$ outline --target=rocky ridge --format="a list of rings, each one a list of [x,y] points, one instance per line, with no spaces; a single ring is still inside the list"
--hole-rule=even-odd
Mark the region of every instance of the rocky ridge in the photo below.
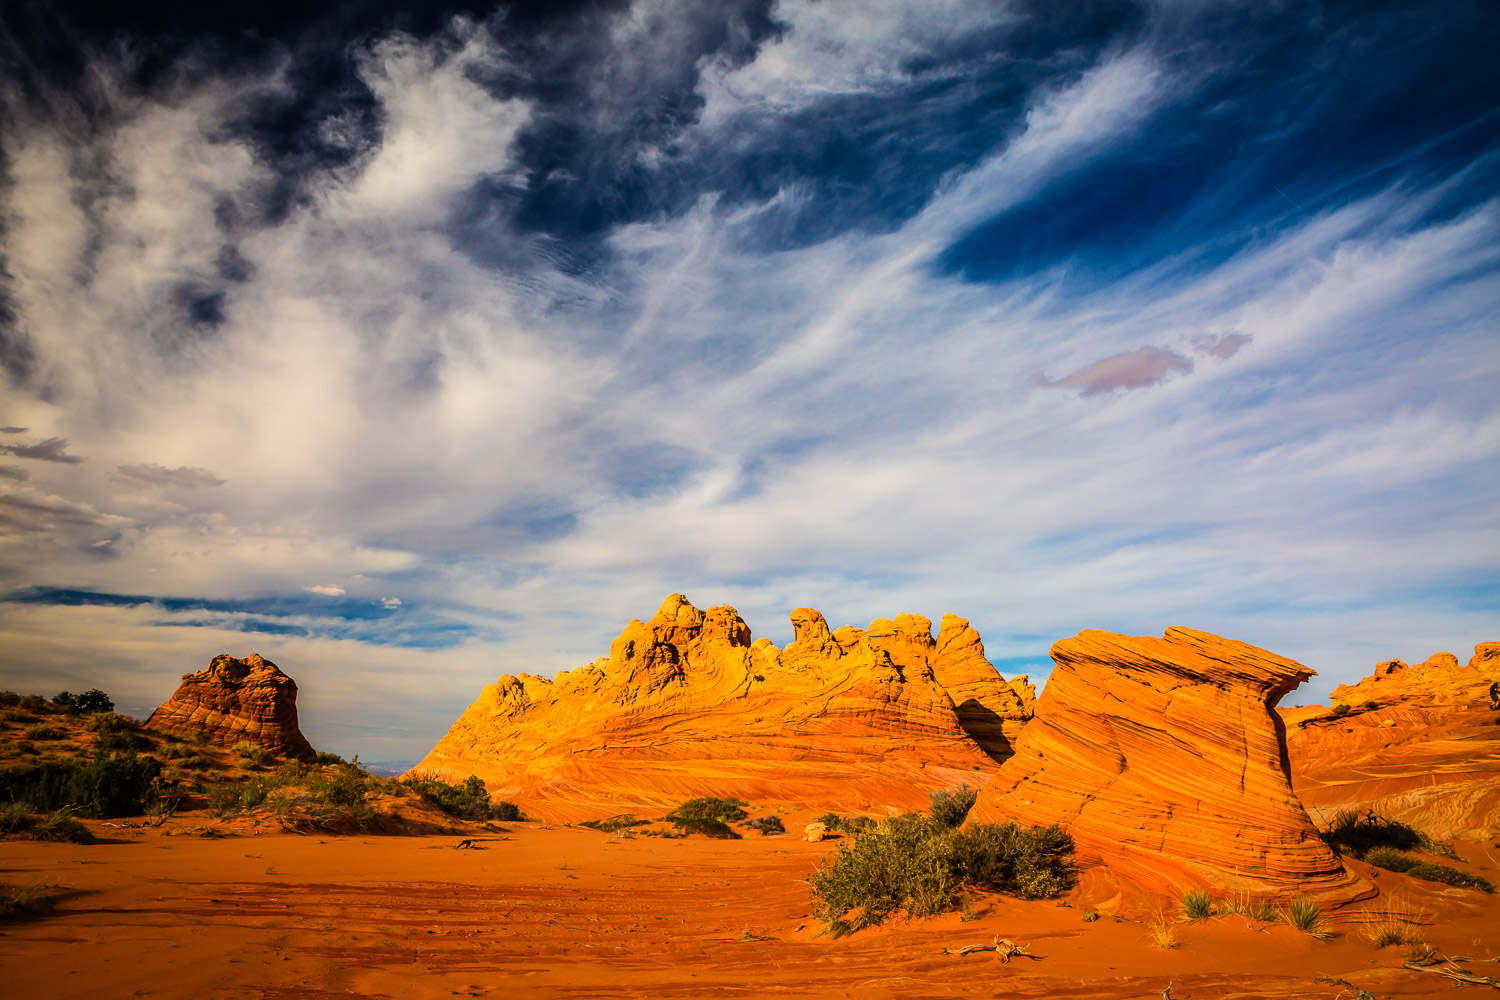
[[[928,619],[914,614],[831,630],[820,612],[802,607],[790,613],[795,639],[782,650],[765,638],[752,641],[750,629],[732,606],[699,609],[674,593],[648,622],[632,620],[610,646],[609,656],[552,678],[503,675],[483,692],[412,772],[431,772],[455,780],[478,773],[493,794],[518,803],[530,814],[552,821],[590,819],[628,811],[667,808],[695,795],[736,795],[756,803],[841,809],[924,808],[928,791],[965,782],[980,784],[1031,712],[1033,692],[1024,677],[1007,683],[984,658],[982,641],[966,620],[947,614],[935,639]]]
[[[273,663],[254,653],[241,660],[224,653],[214,658],[205,670],[184,675],[178,690],[149,717],[146,727],[188,738],[202,738],[215,745],[230,747],[242,742],[253,743],[281,757],[311,762],[317,755],[299,729],[296,705],[297,684]]]
[[[1080,860],[1148,890],[1177,895],[1193,885],[1232,890],[1263,899],[1310,893],[1331,900],[1355,898],[1366,890],[1322,841],[1290,785],[1282,725],[1272,709],[1281,697],[1314,674],[1302,665],[1251,645],[1184,628],[1169,628],[1163,637],[1132,637],[1090,629],[1052,646],[1056,667],[1012,755],[985,790],[970,820],[1015,819],[1028,824],[1062,824],[1074,835]]]
[[[1500,641],[1479,644],[1465,665],[1453,653],[1441,652],[1414,666],[1395,659],[1383,662],[1358,684],[1340,686],[1332,692],[1334,705],[1348,706],[1337,714],[1323,705],[1284,709],[1294,788],[1312,811],[1325,817],[1342,808],[1369,809],[1409,823],[1438,838],[1490,839],[1500,836],[1500,709],[1494,708],[1500,682]]]

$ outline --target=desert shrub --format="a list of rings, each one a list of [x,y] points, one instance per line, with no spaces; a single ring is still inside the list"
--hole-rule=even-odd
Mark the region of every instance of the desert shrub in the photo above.
[[[1378,847],[1409,850],[1419,847],[1422,842],[1422,834],[1409,825],[1366,810],[1342,809],[1335,814],[1328,830],[1322,834],[1324,840],[1341,851],[1362,859],[1369,850]]]
[[[64,691],[53,697],[52,704],[73,712],[84,714],[113,712],[114,704],[107,694],[99,689],[95,688],[77,695]]]
[[[0,714],[0,718],[7,722],[20,723],[27,723],[37,721],[37,717],[20,709],[9,709]]]
[[[25,832],[33,826],[35,821],[30,811],[23,803],[11,802],[0,808],[0,837]]]
[[[34,744],[26,740],[20,740],[13,744],[13,749],[19,754],[29,756],[35,756],[38,752]]]
[[[330,752],[317,752],[316,757],[316,764],[324,766],[349,766],[349,762],[336,753]]]
[[[0,799],[22,803],[37,812],[71,808],[86,816],[105,817],[134,815],[155,796],[155,784],[161,772],[161,763],[153,757],[126,753],[98,754],[93,760],[68,759],[16,765],[0,769]]]
[[[269,783],[263,778],[252,777],[238,781],[226,782],[216,785],[208,791],[207,798],[208,811],[213,815],[221,817],[247,811],[264,803],[271,790]]]
[[[786,831],[783,823],[780,817],[775,815],[768,815],[745,821],[742,826],[760,831],[765,836],[783,835]]]
[[[714,839],[743,839],[728,824],[721,820],[713,818],[679,818],[671,820],[679,833],[698,833]]]
[[[22,696],[17,703],[21,709],[33,713],[44,714],[50,711],[49,703],[40,695],[31,694]]]
[[[0,691],[0,706],[13,706],[19,703],[21,697],[18,693],[8,690]]]
[[[1283,917],[1288,924],[1313,936],[1321,939],[1330,936],[1322,924],[1322,907],[1304,896],[1292,900],[1283,912]]]
[[[1363,710],[1370,711],[1377,710],[1379,707],[1377,702],[1373,700],[1367,700],[1360,706]]]
[[[516,803],[504,800],[495,800],[491,807],[493,819],[504,822],[523,822],[528,819]]]
[[[1402,851],[1387,847],[1375,847],[1366,852],[1363,860],[1372,865],[1383,869],[1403,873],[1408,871],[1418,863],[1418,859]]]
[[[634,814],[626,813],[600,820],[584,821],[580,825],[608,833],[613,833],[649,823],[651,821],[637,819]]]
[[[1214,902],[1210,894],[1204,889],[1199,888],[1191,890],[1184,894],[1180,902],[1180,909],[1183,919],[1192,921],[1206,919],[1214,914]]]
[[[689,800],[681,804],[663,819],[680,826],[687,821],[712,820],[724,825],[742,820],[746,817],[745,807],[750,804],[736,798],[699,797]]]
[[[29,727],[24,731],[24,737],[29,740],[50,741],[62,739],[65,734],[61,731],[48,725],[40,723]]]
[[[94,733],[112,733],[135,732],[141,727],[133,719],[111,712],[100,712],[91,716],[84,724],[87,730]]]
[[[214,766],[214,762],[209,758],[201,754],[194,753],[190,753],[178,759],[178,766],[187,769],[206,769]]]
[[[252,765],[264,765],[270,760],[271,754],[263,746],[243,740],[232,747],[232,751],[241,762]]]
[[[30,885],[14,887],[0,885],[0,919],[15,918],[25,916],[39,916],[49,911],[60,892],[60,886],[46,885],[38,882]]]
[[[878,923],[903,908],[911,917],[938,914],[950,905],[960,884],[952,872],[945,839],[915,824],[882,824],[877,830],[840,843],[836,853],[821,864],[808,879],[814,914],[836,928],[841,926],[844,916],[857,909],[860,915],[844,929],[853,930]]]
[[[1346,704],[1338,704],[1333,706],[1332,713],[1334,716],[1339,717],[1346,715],[1350,710],[1350,706]]]
[[[913,917],[939,912],[947,907],[961,885],[1010,892],[1027,899],[1053,898],[1076,884],[1075,869],[1071,861],[1073,839],[1059,827],[1023,827],[1015,823],[978,824],[960,832],[947,829],[932,818],[913,814],[890,819],[842,844],[834,857],[826,860],[808,881],[816,913],[836,926],[849,910],[861,909],[854,928],[879,922],[895,910],[904,909]]]
[[[947,841],[950,863],[955,875],[966,884],[1001,891],[1013,892],[1026,898],[1051,898],[1072,887],[1075,882],[1075,869],[1070,859],[1074,848],[1072,837],[1059,827],[1024,827],[1013,822],[1001,824],[977,824],[949,835]],[[1050,873],[1051,878],[1042,878],[1038,873]]]
[[[947,829],[955,829],[962,825],[969,812],[977,801],[978,791],[965,784],[961,784],[957,789],[944,789],[934,792],[929,796],[930,804],[929,811],[932,818],[940,827]]]
[[[1446,865],[1427,862],[1418,862],[1406,870],[1405,874],[1416,878],[1457,887],[1472,888],[1488,893],[1494,892],[1494,886],[1487,878]]]
[[[1435,855],[1451,859],[1458,859],[1457,853],[1449,844],[1431,837],[1425,833],[1419,833],[1422,850]]]
[[[872,830],[877,826],[876,821],[870,817],[860,816],[852,816],[846,817],[830,812],[818,817],[810,822],[824,823],[826,831],[856,835]]]
[[[93,839],[87,828],[70,814],[69,810],[63,809],[51,813],[35,824],[30,831],[30,836],[36,840],[78,843],[89,843]]]
[[[402,784],[414,790],[425,800],[431,803],[447,814],[470,819],[488,818],[490,813],[490,801],[483,781],[477,775],[470,775],[462,785],[454,785],[444,781],[431,774],[408,777]]]

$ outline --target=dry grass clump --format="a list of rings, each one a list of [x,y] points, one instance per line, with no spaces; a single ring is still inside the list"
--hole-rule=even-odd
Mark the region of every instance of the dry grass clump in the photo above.
[[[55,901],[62,894],[62,887],[37,881],[24,886],[13,887],[0,885],[0,919],[15,919],[40,916],[50,911]]]
[[[1162,911],[1158,910],[1154,915],[1154,919],[1147,923],[1148,939],[1153,946],[1165,950],[1176,949],[1181,943],[1174,923],[1168,920]]]
[[[1425,912],[1414,908],[1403,899],[1393,898],[1388,909],[1379,915],[1378,919],[1366,925],[1361,935],[1377,949],[1392,945],[1431,950],[1421,928],[1426,916]]]

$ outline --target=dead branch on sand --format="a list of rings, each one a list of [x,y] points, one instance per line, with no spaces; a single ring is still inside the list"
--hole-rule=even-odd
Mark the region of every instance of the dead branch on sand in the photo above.
[[[1487,985],[1500,990],[1500,980],[1468,973],[1459,969],[1455,966],[1449,967],[1436,967],[1419,965],[1413,962],[1403,962],[1403,968],[1413,971],[1434,973],[1452,981],[1472,985]]]
[[[1002,939],[997,936],[992,943],[971,945],[958,948],[946,948],[942,950],[942,954],[954,954],[962,956],[984,951],[993,951],[997,953],[1003,965],[1008,963],[1011,957],[1024,957],[1039,961],[1041,957],[1029,954],[1029,946],[1016,944],[1008,939]]]

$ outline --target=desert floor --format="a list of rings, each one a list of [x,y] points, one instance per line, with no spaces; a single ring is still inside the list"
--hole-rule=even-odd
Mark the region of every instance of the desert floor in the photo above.
[[[1180,926],[1182,946],[1167,952],[1149,945],[1144,923],[1107,917],[1085,924],[1082,906],[981,896],[972,921],[952,915],[915,923],[900,921],[838,940],[818,936],[802,879],[837,843],[810,844],[786,837],[734,841],[618,839],[586,829],[519,824],[478,841],[480,850],[454,850],[458,837],[167,836],[171,830],[100,830],[110,841],[87,845],[0,842],[0,878],[12,885],[45,882],[66,888],[53,914],[0,925],[0,993],[9,998],[235,998],[614,997],[952,997],[1153,998],[1172,982],[1172,999],[1353,997],[1355,986],[1382,997],[1445,997],[1462,988],[1431,974],[1402,970],[1397,947],[1377,950],[1360,935],[1353,913],[1334,918],[1335,939],[1323,943],[1288,927],[1226,916]],[[1382,884],[1425,915],[1427,938],[1448,954],[1487,960],[1500,953],[1500,899],[1385,874]],[[998,935],[1029,946],[1036,960],[943,954],[944,948],[991,941]],[[1470,972],[1500,976],[1500,964],[1467,963]],[[1459,847],[1482,865],[1482,848]]]

